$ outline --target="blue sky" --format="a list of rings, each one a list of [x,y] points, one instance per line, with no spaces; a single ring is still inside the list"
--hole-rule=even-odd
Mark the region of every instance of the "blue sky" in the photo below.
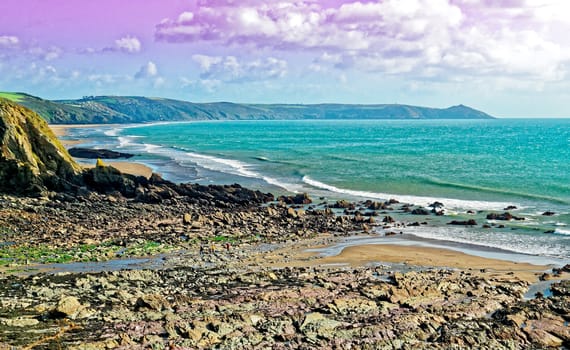
[[[438,107],[445,107],[462,103],[500,117],[570,117],[569,91],[570,33],[570,0],[387,0],[363,1],[341,0],[281,0],[269,2],[254,0],[3,0],[0,4],[0,90],[25,92],[51,99],[76,98],[86,95],[137,95],[166,97],[199,102],[218,101],[265,103],[397,103]]]

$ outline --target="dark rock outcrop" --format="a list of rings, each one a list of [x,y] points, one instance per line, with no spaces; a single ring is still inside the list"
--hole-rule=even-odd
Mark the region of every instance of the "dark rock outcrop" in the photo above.
[[[468,219],[470,220],[462,221],[454,220],[448,223],[448,225],[456,225],[469,226],[473,226],[477,225],[476,221],[473,219]]]
[[[307,193],[301,193],[303,194],[298,194],[294,196],[280,196],[277,200],[283,202],[286,204],[293,204],[300,205],[311,204],[313,200],[309,197]]]
[[[127,153],[118,152],[110,150],[104,149],[75,148],[70,148],[68,151],[71,156],[79,158],[94,159],[109,159],[130,158],[134,156],[133,154]]]
[[[42,118],[30,110],[7,100],[0,98],[0,192],[23,194],[35,194],[51,190],[59,191],[72,189],[81,171],[80,166],[76,164]]]
[[[489,220],[500,220],[505,221],[516,220],[520,221],[526,219],[523,217],[519,217],[515,216],[508,212],[502,213],[504,214],[492,213],[489,214],[485,217]]]
[[[417,209],[413,209],[411,212],[412,215],[430,215],[430,211],[424,208],[415,208]]]

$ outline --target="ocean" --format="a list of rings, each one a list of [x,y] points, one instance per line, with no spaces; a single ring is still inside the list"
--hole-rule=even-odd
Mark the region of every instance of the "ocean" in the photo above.
[[[247,187],[275,193],[307,192],[318,201],[343,199],[356,200],[384,200],[395,198],[401,202],[425,206],[434,201],[443,202],[446,215],[442,217],[430,216],[428,226],[403,228],[404,236],[453,246],[460,244],[471,247],[537,256],[570,262],[570,119],[500,119],[493,120],[331,120],[309,121],[208,121],[116,126],[98,126],[69,130],[69,138],[83,138],[85,147],[102,147],[135,154],[134,160],[148,165],[171,181],[210,184],[239,183]],[[508,206],[516,206],[508,211],[526,220],[500,222],[485,219],[488,213],[503,213]],[[446,225],[451,220],[472,219],[477,221],[478,227],[461,227]],[[394,213],[398,220],[413,222],[421,219],[404,213]],[[482,224],[493,225],[491,229],[481,228]],[[556,214],[549,216],[541,215],[548,211]]]

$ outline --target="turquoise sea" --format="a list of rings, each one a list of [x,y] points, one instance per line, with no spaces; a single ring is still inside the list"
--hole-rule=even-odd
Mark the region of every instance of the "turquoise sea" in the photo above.
[[[85,138],[86,146],[104,147],[136,154],[135,161],[146,163],[174,182],[235,183],[272,192],[305,192],[332,200],[340,198],[386,200],[394,197],[400,201],[424,206],[436,200],[445,204],[446,217],[431,217],[430,227],[406,228],[404,233],[420,238],[455,244],[459,243],[526,254],[570,260],[570,119],[503,119],[499,120],[405,120],[237,121],[214,121],[97,127],[71,130],[71,137]],[[494,224],[484,218],[488,212],[503,212],[506,206],[517,206],[512,215],[525,217],[525,221],[501,222],[506,227],[499,229],[452,227],[445,223],[452,219],[475,218],[479,224]],[[401,220],[414,222],[417,218],[402,216]],[[547,211],[555,212],[553,216],[541,215]]]

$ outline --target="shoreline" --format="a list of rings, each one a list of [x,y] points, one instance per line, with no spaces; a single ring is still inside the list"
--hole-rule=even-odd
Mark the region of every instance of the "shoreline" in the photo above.
[[[347,238],[333,245],[312,249],[313,252],[321,254],[323,256],[335,256],[340,254],[344,249],[357,246],[380,245],[385,245],[407,247],[415,247],[419,249],[440,249],[467,255],[479,258],[510,262],[515,263],[524,263],[537,266],[558,267],[565,265],[565,260],[560,258],[526,254],[508,250],[481,245],[464,243],[453,241],[446,241],[420,237],[412,234],[403,234],[405,235],[394,236],[360,235]]]
[[[88,141],[89,140],[75,140],[61,139],[68,135],[68,130],[72,129],[89,128],[102,126],[109,127],[120,125],[121,124],[49,124],[50,129],[52,130],[64,147],[69,148]],[[104,160],[104,164],[114,167],[124,173],[137,176],[143,176],[149,179],[153,172],[152,168],[142,163],[127,160],[125,161],[108,161]],[[94,167],[96,161],[91,159],[81,159],[77,162],[82,166],[87,169]],[[90,162],[94,164],[86,164]]]
[[[302,267],[322,267],[353,268],[371,266],[380,266],[387,270],[448,268],[466,271],[486,271],[495,276],[505,276],[515,277],[532,284],[539,282],[539,276],[551,270],[555,266],[551,264],[536,264],[512,260],[491,258],[467,253],[443,247],[434,247],[404,244],[399,244],[387,241],[383,243],[369,244],[359,244],[344,246],[342,238],[325,236],[311,240],[307,240],[285,247],[279,248],[263,257],[263,261],[258,262],[271,268]]]
[[[374,237],[368,237],[372,240],[382,240],[382,244],[390,244],[396,246],[407,247],[414,246],[420,250],[423,248],[433,248],[453,252],[460,252],[471,257],[518,263],[520,256],[528,254],[507,250],[502,250],[501,258],[496,259],[496,254],[489,254],[489,252],[502,249],[488,247],[483,245],[471,244],[422,237],[411,234],[405,234],[406,237],[398,238],[399,242],[394,242],[394,237],[386,237],[382,236]],[[125,173],[137,176],[144,176],[148,179],[154,170],[145,164],[130,160],[120,161],[104,161],[105,164],[110,165]],[[49,125],[58,137],[67,135],[69,129],[122,126],[124,124],[57,124],[55,125]],[[83,142],[86,140],[66,140],[66,142]],[[554,265],[550,263],[546,264],[538,262],[537,264],[541,266]],[[553,260],[562,261],[562,259],[550,259],[545,256],[543,260]],[[495,203],[498,207],[502,207],[506,203]],[[365,245],[371,245],[375,244],[373,241]],[[435,247],[430,247],[430,243],[434,243]],[[363,237],[353,237],[358,240]],[[530,260],[541,260],[539,255],[539,258]],[[341,198],[341,192],[337,195]],[[86,167],[91,167],[95,165],[89,165]],[[398,196],[397,200],[402,200]],[[430,197],[425,199],[434,199]],[[402,196],[406,198],[410,196]],[[531,254],[527,256],[533,257]]]
[[[273,196],[237,185],[213,186],[151,182],[129,178],[140,195],[133,198],[129,192],[99,190],[75,196],[56,193],[53,197],[27,198],[4,196],[0,201],[0,241],[1,263],[16,263],[0,270],[0,335],[0,348],[42,346],[74,349],[153,348],[365,348],[469,348],[486,343],[491,348],[559,348],[570,340],[566,319],[569,313],[570,265],[547,273],[548,266],[479,257],[448,249],[414,245],[362,244],[373,230],[397,230],[408,225],[410,220],[386,216],[380,225],[381,215],[393,215],[401,207],[367,217],[353,210],[332,210],[325,204],[309,208],[307,195],[289,195],[276,202]],[[378,235],[375,239],[394,244],[396,237]],[[135,161],[106,163],[110,165],[137,166]],[[28,264],[28,260],[55,264]],[[386,203],[371,203],[367,209]],[[329,256],[318,256],[324,250]]]
[[[59,138],[63,136],[67,136],[68,131],[69,129],[73,129],[90,128],[103,126],[106,127],[110,127],[122,125],[123,124],[48,124],[49,127],[55,135]]]

